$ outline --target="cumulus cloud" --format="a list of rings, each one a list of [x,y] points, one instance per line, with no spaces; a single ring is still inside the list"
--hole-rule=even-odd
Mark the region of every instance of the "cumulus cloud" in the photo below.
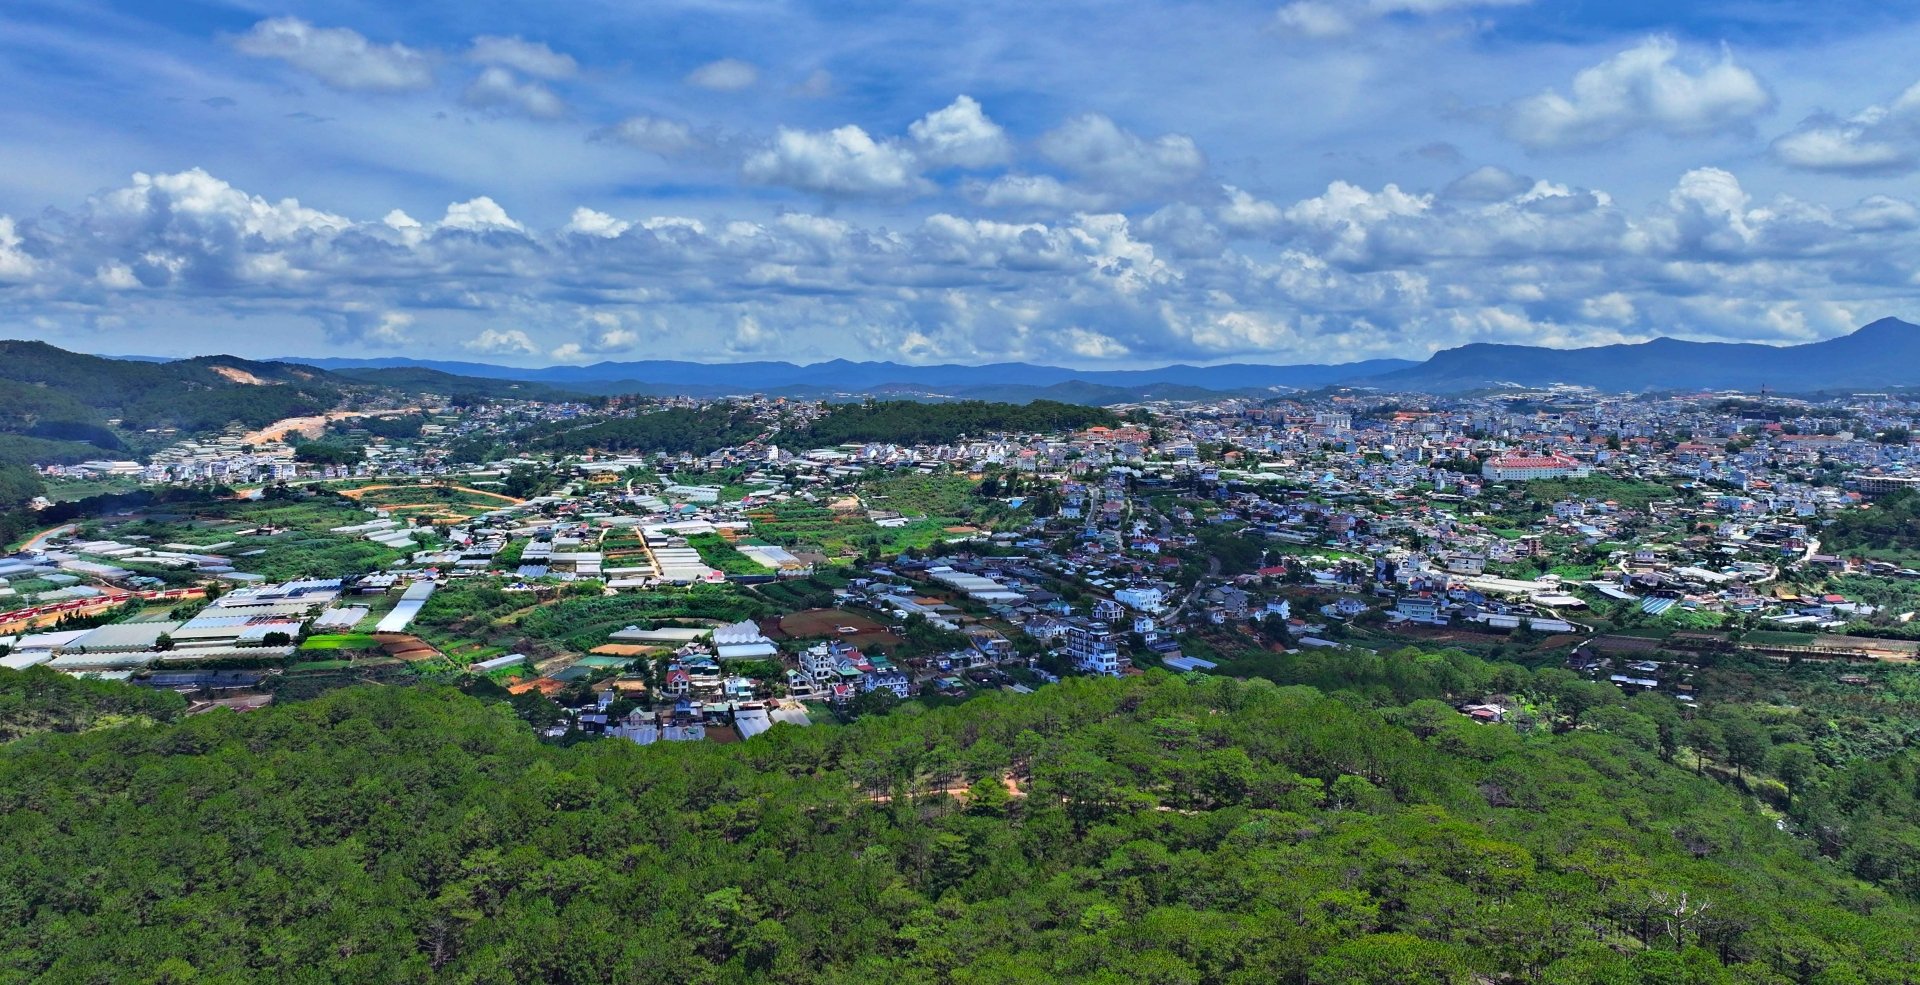
[[[491,66],[482,71],[463,93],[463,102],[478,109],[511,112],[539,119],[552,119],[566,114],[566,104],[551,90],[540,83],[518,79],[509,69]]]
[[[138,315],[143,324],[226,318],[264,326],[318,322],[338,346],[458,349],[505,358],[574,361],[636,349],[937,358],[1165,362],[1201,357],[1342,361],[1484,340],[1578,344],[1645,337],[1683,326],[1695,336],[1803,338],[1835,333],[1911,293],[1912,265],[1889,261],[1920,249],[1920,210],[1904,199],[1873,195],[1841,208],[1752,192],[1731,172],[1703,167],[1677,177],[1664,197],[1628,209],[1600,190],[1503,177],[1472,197],[1336,181],[1309,198],[1277,203],[1233,187],[1201,186],[1139,218],[1089,209],[1011,221],[966,214],[960,201],[919,221],[880,225],[845,217],[788,212],[772,219],[611,214],[583,206],[557,229],[529,228],[486,195],[451,204],[438,219],[419,220],[397,209],[356,218],[245,192],[203,171],[140,175],[68,212],[0,220],[0,299],[23,325],[43,317],[67,324]]]
[[[405,313],[389,311],[381,314],[376,322],[366,333],[364,340],[377,346],[395,348],[408,344],[411,340],[407,332],[414,322],[413,316]]]
[[[1347,36],[1369,23],[1397,15],[1431,15],[1474,8],[1526,5],[1531,0],[1295,0],[1282,6],[1275,15],[1275,23],[1284,32],[1319,39]]]
[[[1885,195],[1870,195],[1857,204],[1838,213],[1839,220],[1852,230],[1866,232],[1884,232],[1905,231],[1920,228],[1920,207],[1909,201]]]
[[[987,117],[977,101],[963,94],[947,107],[930,113],[911,124],[908,130],[920,158],[936,168],[943,166],[978,169],[1006,163],[1012,157],[1012,145],[1003,129]]]
[[[1257,198],[1252,194],[1229,185],[1221,187],[1225,200],[1214,209],[1214,219],[1228,231],[1243,236],[1260,235],[1275,229],[1284,220],[1284,211],[1277,204]]]
[[[1039,138],[1040,153],[1050,161],[1112,192],[1139,194],[1181,185],[1197,179],[1206,170],[1206,159],[1190,136],[1170,133],[1148,140],[1118,126],[1112,119],[1094,112],[1074,118]]]
[[[1771,93],[1755,74],[1736,63],[1725,49],[1716,60],[1683,60],[1678,44],[1669,37],[1652,37],[1576,74],[1567,96],[1551,89],[1508,106],[1504,120],[1506,136],[1533,150],[1556,150],[1597,146],[1636,132],[1656,132],[1679,138],[1743,129],[1775,105]]]
[[[249,31],[235,39],[236,50],[254,57],[278,59],[336,89],[393,92],[423,89],[433,84],[432,66],[425,54],[400,44],[377,44],[348,28],[322,28],[295,17],[277,17],[257,22]]]
[[[504,356],[537,354],[540,350],[526,331],[517,329],[486,329],[462,344],[466,349],[485,355]]]
[[[544,43],[526,41],[520,37],[480,36],[474,38],[467,54],[469,60],[483,65],[507,67],[527,76],[549,79],[566,79],[576,74],[579,66],[571,56],[556,52]]]
[[[627,325],[619,314],[605,311],[587,312],[583,318],[586,335],[582,338],[561,343],[549,352],[550,359],[564,363],[583,363],[592,358],[630,351],[641,339],[640,333]]]
[[[758,83],[759,69],[749,62],[732,58],[725,58],[708,63],[697,68],[686,76],[685,80],[688,84],[701,88],[723,92],[735,92],[747,89]]]
[[[616,141],[665,158],[674,158],[703,148],[706,142],[684,121],[646,114],[637,114],[594,133],[593,139]]]
[[[985,183],[979,183],[969,186],[975,199],[987,207],[1013,209],[1036,209],[1049,212],[1071,212],[1106,208],[1107,200],[1105,196],[1069,187],[1053,176],[1039,175],[1006,174]]]
[[[450,204],[440,224],[440,228],[476,233],[498,231],[525,232],[524,227],[514,220],[491,197],[481,196],[468,201]]]
[[[919,163],[911,152],[892,141],[876,141],[859,126],[847,125],[828,131],[807,131],[781,127],[770,146],[748,157],[742,171],[747,180],[833,196],[898,196],[922,191],[928,186],[918,173]]]
[[[381,309],[364,302],[350,302],[344,305],[313,312],[324,334],[330,341],[358,349],[397,349],[412,344],[414,340],[410,330],[416,321],[413,316],[403,312]]]
[[[1803,121],[1796,129],[1774,140],[1770,148],[1773,157],[1785,165],[1802,170],[1860,176],[1910,173],[1920,167],[1920,83],[1916,83],[1890,102],[1873,105],[1843,120],[1825,113]]]
[[[36,274],[37,263],[22,250],[23,239],[18,235],[13,217],[0,215],[0,281],[25,280]]]
[[[564,228],[565,232],[604,238],[615,238],[632,228],[633,224],[586,207],[579,207],[574,210],[568,223]]]

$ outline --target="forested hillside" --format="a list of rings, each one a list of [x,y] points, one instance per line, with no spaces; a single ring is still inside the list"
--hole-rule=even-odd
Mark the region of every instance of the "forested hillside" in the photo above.
[[[880,442],[902,444],[951,442],[963,434],[976,439],[995,433],[1043,433],[1078,430],[1095,425],[1117,426],[1119,418],[1106,409],[1043,400],[1023,404],[964,401],[948,403],[925,403],[910,401],[878,401],[834,405],[812,423],[808,435],[815,445],[832,445],[847,442]]]
[[[28,737],[0,749],[0,980],[296,982],[1101,982],[1105,983],[1910,982],[1920,975],[1920,918],[1913,907],[1824,863],[1732,792],[1619,738],[1585,730],[1554,736],[1472,724],[1442,706],[1378,713],[1310,690],[1215,677],[1194,684],[1157,674],[1134,680],[1074,679],[1027,696],[986,696],[956,707],[771,733],[742,744],[542,746],[508,709],[439,689],[355,689],[242,717],[222,712],[165,725]]]
[[[172,428],[189,435],[218,430],[234,423],[256,427],[285,417],[317,413],[337,405],[342,395],[341,383],[322,371],[290,364],[255,362],[228,357],[208,357],[163,363],[111,359],[67,351],[44,343],[0,340],[0,466],[36,463],[71,463],[99,457],[130,458],[142,449],[135,447],[147,429]]]
[[[340,396],[339,383],[321,370],[289,364],[256,362],[229,357],[204,357],[165,363],[110,359],[71,352],[39,342],[0,341],[0,379],[45,390],[44,403],[30,414],[33,429],[99,425],[106,418],[122,419],[125,431],[168,426],[191,432],[220,427],[232,422],[258,426],[287,416],[317,412],[333,405]]]
[[[1876,500],[1870,508],[1845,512],[1826,527],[1820,535],[1825,549],[1840,553],[1859,551],[1901,557],[1920,554],[1920,495],[1906,489]]]
[[[185,709],[185,700],[172,692],[147,690],[99,680],[79,679],[41,667],[21,672],[0,672],[0,743],[42,732],[75,732],[97,727],[143,721],[173,721]]]
[[[455,444],[450,453],[458,461],[484,462],[516,451],[535,450],[565,454],[588,452],[653,452],[706,454],[720,448],[751,441],[766,429],[756,421],[750,411],[717,403],[701,409],[681,408],[648,409],[634,415],[548,422],[528,427],[506,438],[491,436],[464,440]]]

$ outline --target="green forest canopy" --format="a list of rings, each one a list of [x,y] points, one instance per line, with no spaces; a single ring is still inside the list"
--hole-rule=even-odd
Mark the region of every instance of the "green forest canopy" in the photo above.
[[[956,707],[771,733],[744,743],[542,745],[508,710],[438,688],[355,688],[245,716],[217,712],[172,724],[28,737],[0,749],[0,978],[54,981],[946,982],[1271,983],[1902,982],[1920,977],[1920,912],[1818,860],[1733,793],[1621,738],[1584,730],[1557,736],[1475,725],[1443,706],[1382,714],[1307,689],[1213,677],[1190,682],[1158,673],[1132,680],[1074,679],[1027,696],[989,695]],[[964,800],[933,792],[971,786]]]
[[[1877,499],[1869,508],[1843,512],[1820,533],[1823,549],[1833,552],[1864,550],[1901,553],[1920,554],[1920,495],[1910,490],[1901,490]]]
[[[1024,404],[963,401],[944,403],[926,403],[910,401],[877,401],[832,405],[810,426],[809,435],[815,445],[831,445],[849,442],[879,442],[905,444],[952,442],[962,435],[978,439],[994,433],[1044,433],[1079,430],[1096,425],[1115,426],[1121,422],[1113,412],[1104,409],[1044,400]]]

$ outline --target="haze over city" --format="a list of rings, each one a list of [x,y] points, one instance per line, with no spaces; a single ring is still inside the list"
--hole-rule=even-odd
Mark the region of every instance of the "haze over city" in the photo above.
[[[439,358],[529,366],[646,358],[1031,362],[1100,369],[1228,361],[1294,363],[1410,358],[1473,341],[1578,347],[1670,337],[1792,344],[1832,338],[1885,315],[1916,320],[1914,170],[1920,166],[1920,29],[1887,4],[1291,0],[1283,3],[870,5],[734,2],[540,6],[489,4],[27,2],[0,13],[0,334],[109,354]]]

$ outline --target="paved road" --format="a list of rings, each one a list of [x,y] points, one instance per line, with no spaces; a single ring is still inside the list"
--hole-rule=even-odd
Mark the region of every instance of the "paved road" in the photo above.
[[[66,534],[76,529],[76,524],[66,524],[42,532],[27,540],[22,546],[22,550],[29,551],[40,550],[43,542],[53,537]]]

